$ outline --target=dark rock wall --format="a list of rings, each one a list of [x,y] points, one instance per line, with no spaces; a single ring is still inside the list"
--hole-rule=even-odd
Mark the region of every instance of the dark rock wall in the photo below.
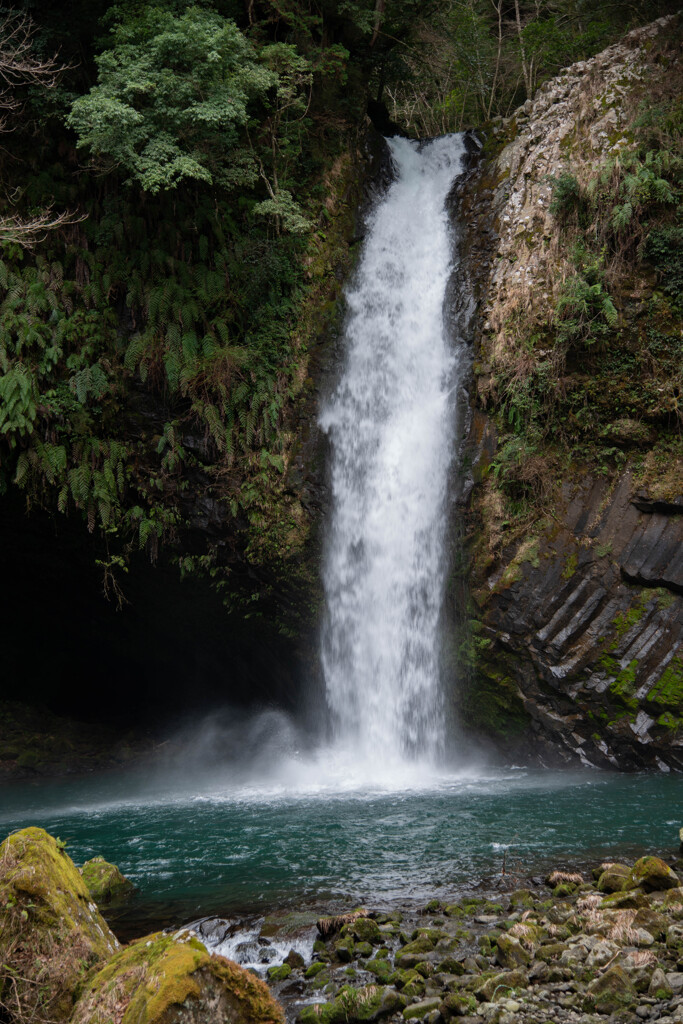
[[[552,195],[551,178],[571,166],[581,180],[588,180],[607,156],[614,156],[632,144],[626,112],[631,91],[647,83],[652,42],[669,27],[663,21],[633,33],[592,60],[570,68],[489,135],[484,157],[466,183],[461,202],[470,228],[463,251],[476,308],[474,323],[475,367],[471,421],[463,458],[466,552],[459,571],[470,578],[470,604],[453,619],[451,645],[460,655],[460,669],[453,669],[453,701],[466,728],[492,740],[505,756],[543,763],[591,764],[607,768],[683,770],[683,460],[673,454],[666,465],[617,437],[625,454],[621,469],[565,464],[563,481],[556,483],[558,459],[548,459],[545,497],[521,528],[511,523],[496,464],[501,422],[495,399],[495,367],[514,367],[513,325],[522,321],[536,327],[546,347],[552,340],[554,302],[571,270],[558,239],[558,228],[548,209]],[[622,282],[623,347],[637,345],[640,327],[628,328],[629,309],[644,318],[653,281]],[[539,453],[542,458],[552,449],[552,435]],[[657,427],[645,431],[653,441]]]

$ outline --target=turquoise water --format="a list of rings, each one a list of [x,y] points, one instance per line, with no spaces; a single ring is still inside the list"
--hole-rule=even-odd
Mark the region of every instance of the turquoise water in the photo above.
[[[260,912],[287,907],[310,907],[364,903],[376,906],[446,897],[500,876],[504,848],[508,846],[506,866],[522,876],[542,872],[547,866],[577,865],[606,857],[634,856],[645,850],[676,852],[681,821],[680,782],[676,777],[510,769],[441,778],[425,788],[313,792],[239,786],[231,789],[228,780],[180,785],[179,778],[154,781],[135,774],[72,781],[25,783],[0,790],[0,830],[3,834],[27,825],[40,825],[67,842],[70,855],[78,863],[98,853],[118,864],[140,889],[130,914],[168,922],[187,920],[198,915]]]

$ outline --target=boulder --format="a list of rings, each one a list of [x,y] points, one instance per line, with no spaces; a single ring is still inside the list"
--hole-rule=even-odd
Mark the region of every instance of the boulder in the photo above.
[[[622,892],[631,887],[630,882],[630,869],[627,865],[617,864],[610,864],[600,875],[597,884],[598,891],[608,894]]]
[[[529,953],[515,937],[506,934],[502,934],[497,938],[496,958],[497,962],[503,967],[513,970],[522,967],[527,967],[531,960]]]
[[[589,1013],[593,1009],[599,1013],[610,1014],[622,1009],[634,1003],[638,997],[635,987],[626,973],[620,966],[614,966],[590,983],[586,992],[585,1008]]]
[[[109,863],[101,856],[96,856],[83,864],[80,871],[84,881],[93,899],[99,904],[106,904],[110,902],[130,895],[134,890],[134,884],[122,874],[116,865]]]
[[[666,975],[662,969],[658,967],[653,972],[648,990],[648,994],[658,1000],[664,1000],[672,998],[673,994],[673,990],[668,980]]]
[[[111,1021],[126,1024],[228,1024],[284,1024],[284,1013],[264,983],[246,970],[221,956],[211,956],[203,944],[190,932],[178,936],[157,933],[138,940],[118,952],[86,983],[74,1009],[70,1024],[107,1024]]]
[[[502,972],[488,979],[475,990],[475,995],[482,1001],[491,1002],[510,997],[511,991],[527,988],[529,984],[529,978],[525,971],[519,970],[510,971]]]
[[[457,993],[449,993],[439,1007],[440,1014],[443,1020],[447,1021],[456,1016],[461,1017],[466,1016],[476,1011],[476,1001],[474,997]]]
[[[0,845],[0,909],[2,913],[2,926],[0,930],[0,993],[12,1019],[66,1021],[72,1013],[75,992],[87,970],[118,951],[119,943],[98,911],[77,867],[65,852],[64,845],[41,828],[29,827],[12,834]]]
[[[433,997],[410,1005],[403,1010],[403,1017],[407,1020],[416,1018],[421,1019],[434,1010],[438,1010],[442,1002],[439,997]]]
[[[368,943],[372,945],[382,945],[384,938],[377,923],[370,918],[362,917],[356,920],[351,924],[347,926],[350,933],[356,941],[361,942]],[[345,934],[346,928],[341,933]]]
[[[637,860],[631,870],[630,877],[632,887],[640,886],[646,891],[658,891],[676,888],[680,886],[680,880],[670,867],[660,858],[653,856],[647,856]]]
[[[318,1003],[304,1007],[299,1013],[298,1020],[303,1024],[352,1024],[356,1022],[374,1021],[384,1017],[393,1015],[401,1011],[405,1005],[405,999],[392,989],[373,985],[358,989],[354,989],[348,986],[341,989],[334,1001],[326,1004]]]

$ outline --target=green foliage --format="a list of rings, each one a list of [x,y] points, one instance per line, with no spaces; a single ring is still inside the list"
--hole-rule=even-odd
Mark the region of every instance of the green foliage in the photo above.
[[[591,282],[584,277],[577,275],[567,280],[557,303],[556,312],[558,332],[558,342],[563,345],[572,345],[578,343],[588,346],[600,341],[618,326],[618,313],[602,282],[598,281]]]
[[[672,302],[679,313],[683,313],[683,227],[675,225],[670,225],[657,229],[653,229],[648,235],[646,247],[646,256],[656,270],[658,274],[662,290],[670,297]]]
[[[235,23],[200,7],[190,7],[177,16],[164,8],[143,6],[134,17],[119,21],[112,30],[111,47],[97,57],[99,82],[87,96],[76,98],[67,121],[77,132],[80,145],[122,167],[144,189],[152,193],[175,187],[188,178],[229,188],[253,185],[258,171],[241,132],[250,120],[249,106],[279,82],[276,75],[263,64]]]
[[[571,214],[578,212],[584,204],[579,182],[574,175],[566,171],[562,173],[552,182],[553,188],[552,200],[549,206],[550,213],[560,221],[565,222]]]

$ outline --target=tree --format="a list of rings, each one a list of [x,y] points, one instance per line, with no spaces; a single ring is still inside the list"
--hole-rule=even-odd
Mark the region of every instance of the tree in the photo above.
[[[46,90],[54,89],[64,68],[55,57],[40,58],[34,51],[33,44],[35,29],[29,16],[24,12],[10,11],[0,18],[0,134],[14,131],[15,120],[24,105],[17,91],[28,86],[36,86]],[[53,214],[50,209],[40,211],[29,217],[21,217],[15,214],[0,215],[0,243],[15,243],[27,248],[44,238],[47,231],[74,221],[74,217],[68,213]],[[11,204],[20,197],[15,192],[5,198]]]
[[[172,189],[189,179],[228,188],[254,185],[259,171],[241,131],[250,121],[250,103],[264,99],[269,89],[277,86],[277,75],[259,61],[256,52],[233,21],[195,6],[178,15],[153,6],[132,19],[119,22],[113,29],[112,47],[96,58],[99,70],[98,84],[74,102],[67,123],[76,130],[80,145],[91,150],[95,157],[121,167],[132,181],[151,193]]]

